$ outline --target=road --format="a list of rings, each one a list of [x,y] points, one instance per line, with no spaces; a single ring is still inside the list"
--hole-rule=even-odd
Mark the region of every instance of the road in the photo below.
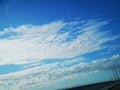
[[[118,87],[120,83],[120,82],[112,82],[114,83],[110,83],[100,88],[99,90],[115,90],[113,89],[118,90],[120,90],[120,89],[115,89],[116,87],[119,88]]]
[[[83,86],[75,87],[67,89],[61,89],[64,90],[120,90],[120,81],[113,81],[109,82],[106,82],[95,84]]]
[[[117,82],[119,83],[113,86],[114,87],[109,88],[109,90],[120,90],[120,82]]]

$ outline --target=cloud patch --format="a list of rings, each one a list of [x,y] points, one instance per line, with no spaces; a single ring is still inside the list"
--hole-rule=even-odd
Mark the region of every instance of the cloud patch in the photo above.
[[[94,61],[87,63],[89,62],[80,62],[75,65],[69,66],[71,67],[66,67],[67,64],[64,64],[68,62],[67,61],[59,63],[45,64],[46,65],[37,66],[33,68],[32,68],[17,72],[5,75],[1,75],[0,78],[0,89],[5,90],[13,89],[16,90],[25,90],[29,89],[38,87],[38,89],[40,89],[44,90],[44,88],[51,86],[49,85],[54,85],[55,83],[64,82],[64,80],[70,80],[76,78],[83,78],[87,77],[92,74],[99,72],[111,70],[111,65],[119,65],[120,63],[119,58],[120,60],[120,56],[118,55],[114,55],[113,57],[96,60],[92,60]],[[77,61],[71,60],[71,64],[75,62]],[[57,87],[56,87],[56,89],[61,89]],[[60,66],[62,67],[59,67]]]
[[[42,60],[49,59],[57,59],[72,58],[78,56],[84,55],[84,54],[92,52],[103,49],[104,47],[103,45],[104,43],[115,39],[117,37],[112,37],[106,36],[107,31],[99,31],[108,23],[107,21],[89,20],[87,21],[73,21],[69,22],[59,21],[52,22],[48,24],[40,25],[23,25],[16,27],[9,27],[0,32],[0,65],[13,64],[26,64],[31,63],[38,62]]]

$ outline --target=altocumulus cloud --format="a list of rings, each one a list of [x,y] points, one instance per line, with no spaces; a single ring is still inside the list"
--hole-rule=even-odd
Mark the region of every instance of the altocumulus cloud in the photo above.
[[[45,87],[49,87],[49,85],[55,84],[55,83],[76,78],[83,78],[92,73],[94,73],[102,71],[109,70],[111,66],[111,64],[115,64],[120,63],[119,59],[120,55],[116,55],[109,57],[111,58],[107,58],[96,60],[94,60],[90,62],[85,62],[86,58],[82,56],[82,55],[101,50],[105,48],[104,43],[114,40],[119,37],[115,36],[111,37],[107,31],[101,31],[101,29],[109,23],[107,21],[89,20],[86,21],[71,21],[73,22],[56,21],[48,24],[42,25],[23,25],[16,27],[12,27],[6,28],[2,31],[0,33],[0,59],[1,65],[12,64],[27,64],[29,65],[25,67],[33,66],[33,68],[28,68],[22,71],[20,71],[4,75],[0,75],[0,89],[5,90],[10,90],[8,89],[15,90],[32,90],[40,88],[44,90]],[[46,60],[54,60],[54,62],[50,63],[41,63]],[[55,88],[50,90],[58,89],[58,87]],[[29,64],[29,63],[33,63],[34,64]]]
[[[36,62],[46,59],[54,59],[58,58],[62,59],[66,58],[70,58],[82,55],[88,53],[103,49],[104,47],[103,48],[102,44],[108,41],[110,41],[116,38],[117,37],[109,37],[105,36],[107,32],[101,32],[98,30],[109,22],[105,21],[102,21],[91,20],[87,21],[67,22],[60,21],[49,23],[50,24],[41,25],[35,26],[37,25],[23,25],[16,27],[12,27],[6,28],[2,31],[0,33],[0,55],[1,65],[10,64],[25,64],[29,63]],[[72,32],[72,36],[71,34]]]
[[[115,55],[109,58],[106,58],[93,61],[89,63],[85,62],[81,62],[75,65],[73,65],[69,67],[64,68],[65,66],[65,64],[64,63],[68,62],[67,61],[60,63],[56,63],[48,64],[40,66],[37,66],[33,68],[31,68],[21,71],[0,76],[0,89],[5,90],[35,90],[33,89],[37,88],[37,90],[54,90],[62,88],[67,86],[55,87],[54,86],[51,88],[46,89],[44,88],[51,86],[49,85],[54,85],[56,83],[60,82],[64,82],[66,80],[70,80],[76,78],[84,78],[92,74],[103,71],[112,69],[111,68],[111,64],[117,65],[115,64],[120,64],[119,57],[120,59],[120,55]],[[72,60],[71,63],[74,63],[74,60]],[[58,67],[60,65],[63,67]]]

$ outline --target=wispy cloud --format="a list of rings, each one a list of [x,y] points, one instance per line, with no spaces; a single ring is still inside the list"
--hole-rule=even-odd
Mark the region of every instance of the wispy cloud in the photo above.
[[[1,65],[10,64],[26,64],[34,62],[36,62],[47,59],[58,59],[70,58],[83,55],[87,53],[88,53],[103,49],[105,47],[101,45],[108,41],[114,40],[117,37],[112,37],[106,36],[106,33],[108,32],[102,31],[101,33],[100,29],[105,25],[109,23],[106,21],[88,20],[89,21],[70,22],[58,21],[43,25],[23,25],[16,27],[12,27],[6,28],[2,31],[0,33],[0,55]]]
[[[120,59],[120,55],[115,55],[109,58],[107,58],[96,60],[95,60],[89,63],[87,62],[81,62],[76,64],[69,67],[63,68],[65,67],[61,64],[68,62],[67,61],[59,63],[46,64],[46,65],[39,66],[25,70],[22,71],[0,76],[0,87],[2,90],[6,89],[5,90],[9,89],[20,90],[28,89],[36,87],[40,88],[44,88],[52,84],[66,80],[69,80],[75,78],[84,78],[91,74],[102,71],[106,71],[111,69],[111,64],[120,64],[119,57]],[[76,62],[72,60],[71,62],[75,63],[73,62]],[[63,67],[58,67],[61,66]]]
[[[109,32],[101,30],[104,26],[108,24],[108,22],[106,21],[92,20],[85,20],[83,21],[73,21],[69,22],[59,21],[52,22],[48,24],[40,25],[23,25],[16,27],[12,27],[6,28],[2,31],[0,33],[0,65],[13,64],[22,64],[27,65],[22,67],[26,70],[24,70],[4,75],[0,75],[0,89],[5,90],[9,89],[20,90],[28,89],[33,88],[43,88],[58,82],[70,79],[77,78],[84,78],[88,75],[97,72],[110,70],[111,64],[116,64],[120,63],[119,60],[120,56],[118,55],[114,55],[113,57],[100,59],[98,60],[93,60],[90,62],[86,62],[86,57],[83,57],[84,54],[87,54],[107,48],[107,46],[104,46],[104,43],[114,40],[118,37],[109,35]]]
[[[5,16],[9,15],[8,14],[8,11],[9,7],[10,6],[6,5],[5,10]]]

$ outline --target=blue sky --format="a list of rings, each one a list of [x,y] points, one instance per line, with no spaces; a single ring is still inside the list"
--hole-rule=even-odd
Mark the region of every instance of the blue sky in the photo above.
[[[119,58],[120,60],[120,35],[119,31],[120,27],[120,9],[119,0],[0,0],[0,63],[0,89],[11,90],[15,89],[20,90],[36,90],[42,89],[45,90],[51,90],[87,84],[110,80],[114,79],[113,74],[111,70],[111,65],[116,65],[118,68],[120,64]],[[94,78],[98,75],[99,77]]]

